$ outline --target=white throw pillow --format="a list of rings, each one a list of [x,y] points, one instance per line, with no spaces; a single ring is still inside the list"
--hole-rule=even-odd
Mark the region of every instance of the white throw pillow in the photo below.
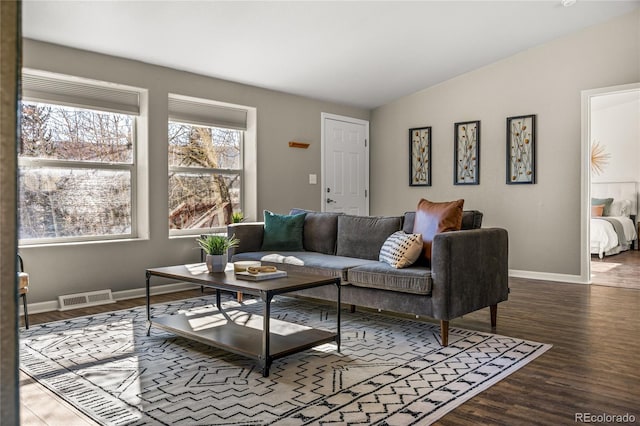
[[[614,200],[610,207],[608,216],[618,216],[616,217],[623,216],[628,217],[630,214],[631,204],[631,200]]]
[[[379,260],[388,264],[395,268],[402,268],[407,267],[416,262],[422,252],[423,244],[422,234],[408,234],[403,231],[397,231],[387,238],[380,251]]]

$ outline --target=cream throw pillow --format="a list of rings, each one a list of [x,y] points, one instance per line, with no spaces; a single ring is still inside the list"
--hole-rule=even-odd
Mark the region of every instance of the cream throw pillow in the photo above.
[[[421,234],[408,234],[403,231],[397,231],[387,238],[380,251],[379,260],[388,264],[395,268],[403,268],[412,265],[419,257],[423,248],[423,240]]]
[[[631,200],[614,200],[611,204],[608,216],[620,216],[629,217],[631,210]]]

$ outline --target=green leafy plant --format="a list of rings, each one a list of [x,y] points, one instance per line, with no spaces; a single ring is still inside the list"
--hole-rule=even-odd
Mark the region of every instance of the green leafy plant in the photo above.
[[[243,221],[244,219],[243,213],[241,212],[234,212],[232,215],[232,223],[239,223]]]
[[[196,240],[199,246],[206,254],[211,255],[224,255],[226,251],[230,248],[237,247],[240,241],[234,235],[230,237],[221,235],[207,235]]]

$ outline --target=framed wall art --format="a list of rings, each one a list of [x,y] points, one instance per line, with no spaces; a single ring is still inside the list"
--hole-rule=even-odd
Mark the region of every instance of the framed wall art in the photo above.
[[[526,115],[522,116],[508,117],[506,124],[507,149],[506,178],[506,184],[534,184],[536,177],[536,141],[535,137],[536,125],[536,115]]]
[[[480,161],[480,121],[469,121],[454,123],[454,185],[479,185]]]
[[[431,186],[431,127],[422,127],[409,129],[409,154],[410,158],[409,183],[410,186]]]

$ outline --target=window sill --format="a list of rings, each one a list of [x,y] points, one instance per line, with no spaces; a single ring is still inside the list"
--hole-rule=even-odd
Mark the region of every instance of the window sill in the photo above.
[[[65,247],[85,245],[108,244],[113,244],[130,243],[150,241],[150,238],[146,237],[140,237],[138,238],[119,238],[115,239],[93,240],[76,241],[60,242],[61,241],[53,242],[42,242],[25,244],[18,242],[18,248],[21,249],[42,248],[61,247]]]

